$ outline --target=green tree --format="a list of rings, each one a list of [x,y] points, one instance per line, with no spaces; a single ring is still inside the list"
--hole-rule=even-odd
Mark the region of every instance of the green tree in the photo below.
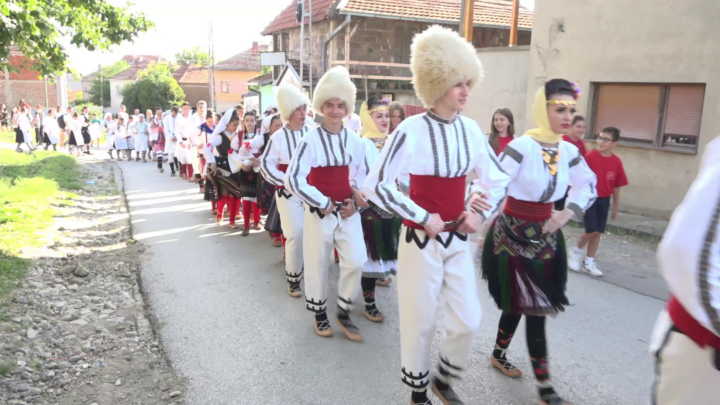
[[[192,63],[198,64],[201,62],[205,62],[209,60],[209,57],[207,53],[202,51],[200,47],[195,47],[191,48],[187,48],[180,52],[175,54],[175,58],[178,62],[185,61]]]
[[[115,7],[106,0],[0,0],[0,70],[4,69],[15,70],[10,64],[9,54],[11,45],[17,46],[23,54],[32,60],[31,66],[44,76],[75,71],[70,65],[67,54],[58,42],[60,35],[69,37],[71,44],[91,51],[106,50],[115,45],[132,40],[140,34],[154,27],[153,23],[147,19],[143,13],[135,13],[128,11],[127,7]]]
[[[96,73],[96,75],[92,82],[92,86],[88,91],[88,100],[95,105],[109,106],[111,103],[111,91],[109,78],[125,70],[129,67],[128,62],[121,60],[110,66],[106,66],[102,68],[102,85],[100,81],[100,75]],[[100,98],[102,93],[102,105]]]
[[[152,65],[145,70],[138,73],[138,77],[136,82],[126,84],[122,90],[123,102],[130,112],[137,108],[143,111],[146,109],[153,109],[159,106],[164,110],[168,109],[174,104],[181,104],[185,97],[185,93],[173,77],[169,65],[162,63],[158,63]]]

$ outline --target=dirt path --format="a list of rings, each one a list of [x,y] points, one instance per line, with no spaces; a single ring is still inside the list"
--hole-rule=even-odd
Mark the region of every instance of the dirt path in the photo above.
[[[173,372],[165,360],[146,315],[146,309],[140,291],[138,272],[145,255],[145,248],[132,239],[125,202],[117,188],[122,176],[115,163],[93,157],[80,158],[84,175],[88,183],[72,206],[56,206],[60,215],[49,230],[37,236],[47,242],[40,248],[24,249],[23,256],[35,259],[24,281],[14,292],[12,302],[3,308],[0,327],[0,403],[10,405],[31,404],[92,405],[183,403],[184,384]]]

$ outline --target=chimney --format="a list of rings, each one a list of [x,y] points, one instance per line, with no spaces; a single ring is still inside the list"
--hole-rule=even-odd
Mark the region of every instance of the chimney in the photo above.
[[[253,54],[257,54],[258,52],[258,42],[254,40],[252,48],[252,52]]]

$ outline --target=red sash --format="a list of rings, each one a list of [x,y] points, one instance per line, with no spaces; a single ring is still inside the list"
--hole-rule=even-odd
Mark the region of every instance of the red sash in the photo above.
[[[410,174],[410,197],[417,205],[426,210],[431,214],[438,213],[445,222],[456,221],[465,209],[465,196],[466,176],[451,178],[432,176],[414,175]],[[422,230],[424,227],[412,221],[407,220],[403,220],[403,224],[409,227]]]
[[[287,164],[278,164],[277,167],[278,170],[284,173],[286,173],[288,166]],[[284,186],[276,186],[276,189],[284,189]]]
[[[541,222],[550,218],[552,214],[553,204],[551,203],[541,203],[518,200],[512,197],[508,197],[503,213],[522,220],[534,222]]]
[[[672,320],[676,327],[696,344],[702,348],[709,346],[720,352],[720,337],[715,334],[703,326],[688,313],[676,297],[671,296],[667,309]]]
[[[349,183],[349,166],[329,166],[327,167],[313,167],[310,172],[307,178],[308,184],[314,186],[324,195],[328,197],[334,202],[340,202],[352,196],[352,190]]]

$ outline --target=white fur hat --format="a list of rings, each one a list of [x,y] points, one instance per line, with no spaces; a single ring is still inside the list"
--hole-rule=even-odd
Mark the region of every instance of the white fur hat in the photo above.
[[[463,80],[469,80],[471,89],[483,78],[482,67],[473,45],[463,38],[456,32],[450,29],[435,25],[414,37],[411,47],[411,69],[415,91],[425,107],[429,108],[451,88]]]
[[[294,86],[288,83],[285,83],[278,88],[277,96],[278,108],[283,122],[287,122],[294,111],[299,107],[306,104],[309,108],[310,101]]]
[[[338,98],[346,103],[349,113],[355,110],[356,87],[350,78],[349,73],[345,67],[341,66],[337,66],[327,71],[320,79],[315,89],[313,96],[313,102],[312,107],[316,115],[322,115],[321,108],[325,102],[334,98]]]

